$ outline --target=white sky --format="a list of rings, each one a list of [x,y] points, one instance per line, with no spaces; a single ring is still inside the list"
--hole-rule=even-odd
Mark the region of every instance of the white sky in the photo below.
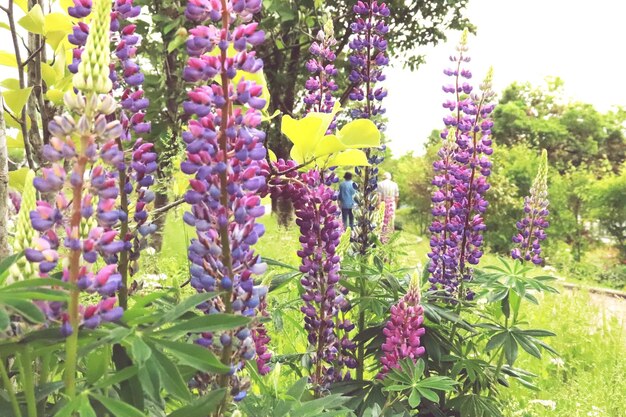
[[[546,76],[559,76],[564,80],[566,95],[574,100],[591,103],[603,112],[615,105],[626,105],[626,84],[623,80],[623,74],[626,70],[626,34],[625,30],[626,1],[614,0],[470,0],[467,15],[477,27],[477,35],[469,38],[470,66],[475,87],[482,80],[489,66],[494,66],[494,90],[499,93],[513,81],[529,81],[534,84],[540,84]],[[445,111],[441,106],[447,95],[440,88],[447,78],[442,72],[448,65],[448,56],[454,52],[461,33],[452,31],[448,34],[449,42],[425,50],[426,62],[415,73],[399,68],[391,68],[387,73],[387,86],[389,93],[385,103],[389,120],[387,131],[393,155],[398,156],[408,151],[422,152],[424,143],[431,130],[442,128]]]

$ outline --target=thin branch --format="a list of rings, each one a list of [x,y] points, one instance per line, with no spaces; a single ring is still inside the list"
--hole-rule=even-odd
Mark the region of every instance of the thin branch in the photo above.
[[[42,39],[42,41],[38,48],[22,63],[22,66],[24,66],[28,65],[29,62],[35,58],[38,53],[42,50],[45,45],[45,40]]]
[[[184,198],[175,201],[169,204],[154,210],[150,213],[154,216],[155,215],[159,215],[167,211],[180,205],[185,202]]]

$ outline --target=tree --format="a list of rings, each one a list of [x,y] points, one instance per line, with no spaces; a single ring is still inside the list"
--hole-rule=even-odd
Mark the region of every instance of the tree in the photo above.
[[[601,114],[590,104],[575,102],[566,102],[564,98],[563,81],[558,78],[547,78],[545,87],[535,87],[528,83],[522,84],[514,83],[506,88],[494,113],[494,138],[496,143],[508,145],[525,144],[532,148],[547,149],[551,165],[563,173],[571,166],[577,167],[583,164],[592,165],[605,158],[609,160],[614,173],[626,157],[624,130],[624,110]]]
[[[620,174],[616,175],[608,176],[597,182],[591,187],[590,200],[594,217],[599,221],[601,226],[614,238],[620,251],[622,259],[626,259],[626,166],[623,166]]]
[[[262,25],[267,35],[267,41],[259,50],[259,55],[264,59],[266,76],[271,94],[270,113],[278,110],[284,114],[292,114],[298,109],[300,89],[306,77],[306,71],[302,63],[307,59],[308,49],[324,19],[330,17],[333,21],[337,42],[337,56],[346,53],[351,33],[350,26],[354,17],[352,9],[355,2],[351,0],[340,0],[333,2],[324,2],[320,0],[266,0]],[[400,60],[414,70],[425,58],[417,52],[416,46],[433,45],[445,39],[445,31],[450,29],[459,30],[471,26],[469,22],[462,14],[469,0],[435,0],[426,2],[415,0],[392,0],[387,2],[391,11],[388,21],[390,28],[387,39],[392,57]],[[279,131],[275,129],[269,132],[270,145],[279,157],[288,157],[289,145],[280,135]],[[339,70],[345,77],[338,84],[343,87],[343,102],[347,97],[348,85],[345,76],[347,72]],[[337,61],[338,66],[347,61],[340,57]]]

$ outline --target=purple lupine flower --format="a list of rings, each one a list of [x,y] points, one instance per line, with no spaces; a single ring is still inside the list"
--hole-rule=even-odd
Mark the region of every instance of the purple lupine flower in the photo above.
[[[371,119],[384,114],[385,110],[380,103],[388,93],[379,83],[385,80],[383,69],[389,62],[385,37],[389,29],[385,19],[390,15],[390,11],[386,4],[375,1],[357,1],[353,9],[355,20],[350,26],[354,35],[349,44],[351,51],[349,58],[351,69],[348,77],[352,87],[348,97],[358,105],[352,111],[353,118],[364,118]],[[376,239],[373,232],[376,228],[374,214],[378,206],[377,192],[379,165],[383,160],[384,145],[379,150],[371,149],[365,149],[370,166],[355,169],[355,173],[361,177],[362,188],[356,215],[355,236],[355,245],[358,252],[364,255],[374,243]],[[379,122],[377,126],[380,130],[384,130],[384,124]]]
[[[270,368],[268,364],[271,358],[271,354],[268,350],[268,346],[270,341],[270,338],[264,323],[260,322],[252,329],[251,335],[254,341],[256,350],[256,358],[257,368],[260,375],[265,375],[270,372]],[[261,316],[265,317],[269,317],[269,312],[268,314],[266,300],[264,297],[259,305],[258,310]]]
[[[332,49],[336,45],[336,41],[333,34],[332,21],[328,21],[323,30],[319,30],[315,40],[309,48],[312,57],[306,64],[306,68],[312,74],[305,84],[306,94],[304,100],[307,112],[314,112],[329,113],[332,111],[335,101],[333,93],[338,90],[338,86],[333,78],[337,75],[337,70],[333,62],[335,61],[336,55]],[[334,124],[330,124],[329,131],[334,130]]]
[[[491,69],[482,85],[480,94],[472,93],[472,88],[466,80],[472,75],[463,65],[471,60],[466,54],[467,33],[465,33],[457,49],[460,55],[450,57],[456,68],[444,70],[444,74],[454,77],[454,83],[444,87],[444,91],[453,95],[453,99],[447,101],[442,105],[453,113],[444,118],[446,129],[442,132],[443,144],[438,153],[440,159],[433,164],[435,175],[432,183],[436,187],[432,197],[433,206],[432,213],[435,218],[430,226],[431,236],[430,243],[431,247],[429,269],[431,275],[429,279],[434,289],[442,288],[449,294],[455,294],[461,282],[471,280],[473,270],[468,265],[476,265],[482,255],[481,249],[485,225],[482,217],[488,205],[484,195],[489,188],[487,179],[491,171],[491,163],[488,157],[492,152],[490,135],[493,124],[489,118],[495,106],[488,102],[495,96],[491,89]],[[470,292],[463,296],[471,297]]]
[[[383,331],[385,337],[385,341],[381,347],[383,354],[380,359],[382,368],[377,377],[383,379],[390,370],[399,368],[401,360],[409,358],[414,362],[425,353],[425,349],[421,344],[420,338],[425,334],[425,328],[423,327],[424,317],[424,310],[420,303],[420,297],[418,281],[415,275],[411,282],[408,291],[399,302],[390,308],[390,318],[387,322]]]
[[[277,172],[288,172],[282,179],[274,178],[270,183],[270,192],[276,197],[280,196],[291,199],[295,208],[296,222],[300,229],[301,248],[297,253],[302,260],[300,270],[304,275],[300,281],[306,292],[301,296],[305,304],[301,309],[305,317],[305,328],[308,333],[308,340],[314,350],[312,361],[314,365],[311,380],[316,390],[324,390],[330,383],[350,378],[350,373],[345,371],[344,366],[352,370],[357,365],[354,356],[355,343],[347,336],[355,326],[343,315],[351,308],[346,296],[348,290],[339,285],[339,274],[340,258],[336,251],[341,234],[340,222],[338,218],[339,210],[336,201],[336,194],[327,184],[327,179],[317,170],[301,173],[294,170],[296,162],[279,160],[276,164]]]
[[[133,275],[138,269],[138,261],[141,248],[145,247],[147,236],[156,231],[156,225],[149,223],[146,207],[154,198],[154,193],[148,190],[154,181],[152,174],[157,170],[156,155],[152,150],[153,145],[142,141],[141,135],[150,132],[150,123],[144,120],[149,101],[141,88],[144,78],[136,61],[136,53],[140,38],[135,34],[136,26],[127,22],[140,14],[141,7],[133,5],[133,0],[114,0],[111,13],[110,34],[111,41],[116,45],[113,53],[114,61],[109,64],[109,74],[113,87],[112,94],[121,96],[121,108],[116,116],[120,122],[121,131],[120,140],[102,147],[101,158],[118,169],[117,175],[125,180],[119,183],[119,194],[123,196],[122,201],[127,201],[135,191],[135,212],[132,219],[135,223],[133,228],[139,233],[126,232],[124,236],[119,236],[123,243],[123,251],[128,253],[127,257],[120,259],[115,254],[104,259],[109,263],[132,262],[132,267],[120,265],[121,269]],[[71,72],[76,72],[90,27],[83,22],[78,22],[67,39],[76,46],[73,53],[73,61],[69,68]],[[91,8],[91,2],[87,0],[74,0],[75,6],[67,11],[74,17],[83,18],[89,15]],[[128,162],[124,157],[125,142],[131,140],[132,159]],[[127,225],[130,219],[124,215],[118,216],[124,224],[123,229],[131,229]],[[110,221],[118,221],[113,214],[109,214]],[[128,210],[127,206],[120,208],[124,211]],[[124,285],[128,277],[124,276]],[[82,13],[77,14],[76,9]]]
[[[516,246],[511,253],[512,258],[524,261],[531,261],[535,264],[540,264],[544,261],[541,256],[542,251],[540,244],[547,237],[545,230],[549,225],[547,218],[549,213],[548,208],[547,173],[548,169],[547,156],[547,152],[543,150],[540,164],[537,175],[530,190],[530,195],[524,198],[524,217],[515,224],[519,232],[512,239]]]
[[[182,77],[187,81],[209,83],[194,87],[188,94],[188,99],[182,106],[191,119],[182,137],[187,146],[187,158],[181,165],[182,172],[194,175],[184,199],[191,205],[191,211],[184,214],[184,221],[195,228],[197,236],[189,245],[188,256],[191,263],[191,285],[199,292],[219,292],[223,294],[197,306],[207,314],[226,312],[255,318],[268,289],[255,284],[254,277],[264,272],[266,267],[252,247],[264,233],[264,226],[255,220],[265,214],[259,193],[264,188],[268,173],[264,147],[265,133],[259,129],[262,119],[260,109],[266,105],[260,86],[246,79],[245,73],[256,72],[262,68],[262,63],[249,48],[260,43],[264,36],[250,20],[261,8],[261,1],[226,1],[227,10],[222,10],[222,2],[211,0],[192,0],[187,3],[186,15],[188,19],[200,23],[207,19],[217,22],[228,21],[228,27],[218,27],[211,23],[191,29],[187,47],[190,57]],[[236,402],[245,396],[247,383],[237,373],[247,361],[255,359],[268,360],[260,344],[268,340],[245,327],[236,330],[217,333],[202,333],[195,343],[218,352],[233,370],[227,381],[233,398]],[[192,383],[204,386],[216,380],[212,375],[197,375]],[[231,81],[240,71],[245,74],[237,85]],[[209,56],[204,54],[216,48],[223,52],[218,56]],[[230,45],[236,50],[235,56],[229,56]],[[214,82],[216,76],[221,84]]]
[[[119,122],[107,122],[107,118],[115,109],[114,99],[108,95],[100,97],[93,94],[87,98],[79,93],[76,97],[69,93],[65,97],[66,106],[77,113],[57,116],[50,122],[49,130],[53,136],[48,144],[44,145],[44,153],[52,163],[51,167],[42,169],[42,176],[35,179],[34,186],[41,192],[54,192],[56,196],[53,204],[40,200],[30,215],[33,228],[39,232],[40,237],[34,241],[34,246],[24,251],[28,260],[39,264],[40,276],[45,277],[59,266],[59,261],[66,257],[68,261],[61,266],[63,280],[75,283],[80,291],[91,294],[99,294],[103,299],[98,304],[79,308],[78,326],[93,328],[102,322],[119,320],[116,295],[122,282],[115,265],[106,266],[97,271],[95,265],[98,260],[118,253],[124,248],[115,242],[118,232],[111,229],[116,225],[121,213],[116,209],[117,183],[115,168],[109,169],[109,159],[102,157],[102,149],[111,148],[110,160],[115,160],[120,153],[114,145],[116,137],[120,133]],[[62,321],[62,333],[67,336],[75,330],[71,324],[69,315],[63,305],[56,303],[38,303],[50,320]],[[82,231],[81,223],[95,224],[86,231]],[[82,145],[77,148],[71,137],[79,137]],[[70,190],[75,201],[70,202],[65,195]],[[95,114],[83,114],[88,109],[97,110]],[[65,172],[63,166],[73,167],[70,172]],[[94,167],[87,171],[87,166]]]

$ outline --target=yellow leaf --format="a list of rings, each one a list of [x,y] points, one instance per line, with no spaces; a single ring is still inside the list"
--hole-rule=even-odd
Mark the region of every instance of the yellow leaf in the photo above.
[[[269,159],[270,161],[275,162],[276,162],[278,158],[277,157],[275,153],[270,149],[268,149]]]
[[[370,165],[364,152],[358,149],[348,149],[329,158],[324,165],[325,167],[342,166],[368,166]]]
[[[23,136],[21,131],[17,131],[19,132],[15,138],[11,137],[7,137],[7,148],[10,149],[23,149],[24,145]]]
[[[30,170],[26,166],[17,170],[9,172],[9,186],[15,189],[20,192],[23,190],[26,178]]]
[[[45,20],[43,12],[40,5],[36,4],[27,14],[18,21],[18,24],[28,31],[32,33],[39,34],[44,34],[44,30]]]
[[[48,88],[49,88],[55,85],[57,79],[57,75],[55,70],[52,67],[52,66],[46,63],[42,63],[41,65],[41,69],[42,77]]]
[[[64,92],[60,90],[54,89],[49,89],[46,93],[45,95],[47,100],[51,102],[56,105],[61,105],[63,104],[63,100]]]
[[[358,119],[348,123],[339,131],[338,135],[342,143],[351,148],[375,147],[380,146],[381,135],[375,124],[370,119]]]
[[[0,28],[1,28],[5,29],[10,30],[10,26],[6,23],[4,22],[0,22]]]
[[[28,88],[16,90],[8,90],[2,93],[3,96],[7,105],[14,115],[18,116],[21,112],[28,99],[29,96],[32,90],[32,87],[28,87]]]
[[[297,120],[286,114],[282,119],[282,132],[293,144],[290,157],[300,164],[312,156],[313,151],[323,136],[320,132],[326,132],[322,129],[323,119],[315,117],[307,117]]]
[[[64,32],[67,34],[71,33],[73,28],[72,22],[69,15],[62,13],[58,12],[54,12],[45,16],[44,21],[44,30],[47,35],[52,32]]]
[[[5,79],[0,82],[0,86],[1,86],[9,90],[15,90],[20,88],[19,80],[14,78],[9,78]]]
[[[47,33],[46,38],[46,43],[51,47],[53,51],[58,51],[64,45],[64,41],[68,38],[67,37],[68,32],[62,31],[52,31]]]
[[[74,1],[72,0],[60,0],[60,6],[62,10],[66,10],[70,7],[74,6]]]
[[[12,67],[17,67],[17,62],[14,54],[4,51],[0,51],[0,65]]]
[[[26,0],[14,0],[14,4],[16,5],[26,13],[28,10],[28,1]]]
[[[333,135],[325,135],[322,139],[318,144],[314,151],[314,157],[318,158],[348,149],[340,140],[337,136]]]

